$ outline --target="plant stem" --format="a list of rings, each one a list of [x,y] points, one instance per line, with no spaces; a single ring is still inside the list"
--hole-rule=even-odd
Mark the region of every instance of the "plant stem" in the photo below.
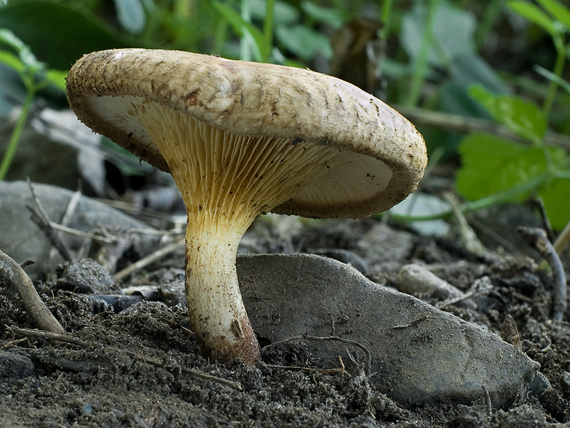
[[[490,4],[485,8],[484,14],[478,27],[475,34],[475,41],[476,47],[478,51],[482,48],[489,32],[497,21],[504,8],[504,4],[505,0],[492,0]]]
[[[240,59],[246,61],[251,61],[251,46],[253,41],[249,33],[245,32],[240,42]],[[251,23],[251,15],[250,0],[241,0],[241,16],[245,22]]]
[[[544,102],[543,109],[544,114],[547,119],[549,115],[554,101],[554,100],[558,86],[558,82],[554,79],[551,78],[548,91],[547,96]],[[560,78],[562,74],[564,68],[566,57],[565,50],[567,49],[563,46],[557,48],[557,56],[554,69],[554,74]]]
[[[11,164],[17,148],[23,129],[26,123],[27,119],[36,91],[36,90],[29,87],[17,121],[13,131],[6,151],[0,165],[0,180],[4,180]]]
[[[272,51],[273,39],[274,8],[275,0],[268,0],[266,4],[266,13],[263,26],[264,52],[263,62],[268,62]]]
[[[483,209],[496,204],[507,201],[520,195],[531,191],[537,188],[550,178],[550,175],[547,171],[530,180],[506,190],[480,199],[462,204],[459,208],[462,213],[466,213]],[[454,213],[451,208],[448,210],[433,214],[415,216],[390,212],[390,218],[399,221],[411,222],[416,221],[426,221],[442,219],[449,217]],[[381,216],[382,214],[376,215]]]
[[[434,26],[436,13],[439,5],[439,0],[429,0],[427,14],[420,51],[416,59],[414,73],[412,78],[411,87],[408,98],[405,105],[409,107],[413,107],[417,105],[425,79],[428,67],[429,54],[432,43]]]
[[[383,2],[382,9],[381,22],[383,26],[379,33],[379,37],[382,42],[386,42],[388,38],[390,27],[392,7],[393,5],[393,0],[384,0]]]

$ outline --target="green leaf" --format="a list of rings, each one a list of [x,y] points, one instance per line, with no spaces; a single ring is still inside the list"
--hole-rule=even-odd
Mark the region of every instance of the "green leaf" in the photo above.
[[[129,47],[130,43],[110,26],[87,9],[70,1],[66,4],[40,0],[9,2],[7,6],[0,8],[0,28],[8,28],[27,45],[41,61],[48,63],[51,68],[64,70],[68,68],[80,57],[87,52],[111,48]]]
[[[275,24],[277,25],[281,24],[286,25],[294,24],[299,20],[300,14],[298,9],[283,1],[276,1],[274,7],[274,16]],[[251,0],[250,6],[251,10],[252,18],[261,21],[265,19],[267,8],[267,0]]]
[[[487,134],[476,133],[465,137],[459,145],[459,152],[462,158],[462,165],[456,175],[456,189],[465,197],[470,200],[475,200],[505,191],[517,185],[530,181],[548,170],[546,159],[542,148],[536,147],[529,147]],[[562,167],[567,163],[566,155],[563,149],[549,147],[543,149],[548,150],[554,167]],[[515,198],[512,201],[522,201],[529,195],[527,193]]]
[[[286,49],[302,59],[306,61],[312,59],[317,53],[321,53],[326,59],[332,58],[333,53],[330,41],[327,37],[311,28],[301,25],[294,25],[296,26],[286,27],[281,26],[276,28],[276,38]]]
[[[440,2],[436,12],[433,33],[433,42],[429,54],[429,63],[434,66],[445,68],[457,56],[475,52],[474,35],[477,23],[475,17],[471,13],[458,8],[448,2]],[[404,49],[413,62],[420,54],[427,15],[426,2],[414,2],[415,5],[410,12],[404,14],[399,38]]]
[[[567,196],[570,195],[570,179],[554,179],[546,188],[539,192],[539,194],[542,198],[549,218],[553,228],[556,230],[562,230],[566,224],[570,219],[570,198]]]
[[[319,5],[310,1],[305,0],[301,2],[301,9],[310,17],[316,21],[328,24],[334,28],[338,28],[344,24],[348,19],[340,10],[336,9],[326,8]]]
[[[256,49],[254,52],[257,62],[267,62],[271,53],[271,46],[267,46],[265,39],[261,31],[256,27],[242,18],[233,8],[226,4],[217,1],[212,4],[216,10],[232,27],[237,34],[241,37],[248,33],[252,38]]]
[[[470,85],[478,83],[490,90],[497,93],[508,93],[510,90],[509,86],[505,84],[494,69],[480,56],[474,53],[466,53],[454,55],[451,66],[451,75],[454,82],[464,88],[468,88]]]
[[[492,92],[480,85],[473,85],[468,88],[468,94],[483,107],[486,109],[496,100],[497,96]]]
[[[516,1],[509,1],[508,6],[517,14],[542,28],[554,37],[558,32],[558,31],[551,18],[543,12],[540,8],[533,4],[525,1],[518,0]]]
[[[45,74],[45,79],[52,85],[63,91],[66,89],[65,84],[65,80],[69,71],[52,70],[48,70]]]
[[[17,52],[21,51],[21,50],[26,48],[25,44],[17,37],[15,36],[13,32],[7,29],[2,28],[0,31],[0,42],[4,43],[11,47]]]
[[[504,124],[514,132],[538,145],[542,144],[541,143],[547,128],[547,122],[541,109],[534,103],[515,96],[502,95],[498,97],[496,101],[489,106],[489,110],[496,120]]]
[[[553,18],[567,27],[567,29],[570,29],[570,9],[569,9],[561,3],[555,0],[536,0]]]
[[[126,30],[132,33],[137,34],[143,30],[146,22],[144,11],[140,0],[114,0],[117,13],[117,19]]]
[[[44,64],[38,61],[35,56],[31,51],[29,47],[24,44],[12,31],[5,29],[0,29],[0,41],[12,47],[18,54],[20,60],[24,66],[28,68],[28,73],[31,73],[30,76],[40,71],[44,68]]]
[[[5,51],[0,51],[0,63],[1,63],[9,67],[19,73],[22,73],[25,67],[21,60],[15,55],[9,52]]]
[[[540,145],[547,128],[547,121],[541,109],[534,103],[517,96],[509,95],[497,95],[492,93],[479,85],[473,85],[468,90],[469,94],[484,107],[486,108],[496,121],[505,125],[511,130],[519,135],[535,144]]]

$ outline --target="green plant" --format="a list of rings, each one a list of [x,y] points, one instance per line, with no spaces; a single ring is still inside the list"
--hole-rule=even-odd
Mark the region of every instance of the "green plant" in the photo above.
[[[570,51],[570,42],[566,41],[566,35],[570,34],[570,10],[555,0],[536,0],[550,16],[532,3],[517,1],[508,2],[511,9],[546,30],[552,38],[557,52],[557,58],[552,73],[541,68],[540,73],[551,81],[542,108],[532,102],[513,95],[497,95],[479,86],[470,86],[469,95],[481,105],[492,117],[495,121],[506,126],[530,144],[524,145],[499,137],[483,133],[472,134],[462,139],[459,148],[463,164],[457,173],[456,186],[458,191],[469,200],[476,200],[509,191],[509,201],[522,201],[533,194],[541,196],[543,200],[554,229],[562,229],[570,217],[570,157],[566,151],[560,148],[546,145],[544,139],[548,126],[548,119],[559,85],[567,90],[570,86],[561,77],[566,57]]]
[[[556,76],[561,77],[567,55],[570,53],[570,40],[566,39],[570,32],[570,9],[565,6],[556,0],[536,0],[544,10],[544,11],[537,6],[528,2],[518,0],[508,2],[509,7],[515,12],[521,16],[537,25],[549,33],[553,41],[557,54],[554,70]],[[548,93],[543,105],[544,114],[547,118],[552,107],[559,82],[553,78],[550,82]]]
[[[9,141],[8,146],[0,165],[0,180],[4,179],[12,162],[15,153],[32,104],[36,93],[51,84],[64,91],[65,89],[65,77],[67,72],[47,69],[45,65],[37,60],[28,47],[10,31],[5,29],[0,29],[0,43],[6,45],[12,49],[15,53],[5,50],[0,50],[0,63],[4,64],[18,73],[26,89],[26,96],[13,131]]]
[[[325,23],[334,28],[341,26],[348,18],[348,12],[343,12],[338,9],[329,9],[307,0],[301,2],[298,9],[283,1],[275,0],[262,1],[258,0],[242,0],[239,14],[229,2],[216,1],[211,4],[223,21],[230,25],[234,32],[240,36],[240,51],[239,58],[243,60],[254,60],[260,62],[274,62],[299,67],[304,67],[303,62],[310,61],[318,53],[322,54],[325,58],[330,59],[333,55],[329,38],[317,31],[308,23],[300,23],[301,10],[310,22]],[[302,61],[292,60],[285,57],[281,50],[286,49]],[[263,22],[261,29],[251,22],[254,20]]]

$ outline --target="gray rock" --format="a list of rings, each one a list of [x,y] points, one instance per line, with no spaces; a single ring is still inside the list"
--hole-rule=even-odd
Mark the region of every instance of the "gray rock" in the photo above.
[[[17,352],[0,350],[0,382],[9,379],[20,379],[35,375],[35,368],[31,359],[26,355],[21,354]]]
[[[78,180],[82,179],[89,189],[99,195],[103,194],[103,189],[105,181],[104,156],[99,147],[100,136],[95,134],[87,127],[80,122],[71,110],[58,111],[47,108],[43,108],[30,117],[29,125],[24,128],[13,160],[7,175],[7,180],[23,180],[28,177],[32,180],[68,188],[76,188]],[[0,153],[4,153],[15,123],[15,118],[0,130]],[[19,111],[15,109],[13,116],[17,117]]]
[[[103,293],[115,290],[115,284],[111,276],[107,270],[91,259],[81,259],[70,262],[66,262],[58,267],[57,274],[56,288],[86,294],[99,293]]]
[[[414,237],[410,233],[393,229],[388,226],[381,223],[377,223],[367,232],[362,237],[357,244],[360,254],[366,261],[370,267],[379,264],[383,264],[393,262],[404,263],[412,250]]]
[[[256,334],[275,342],[302,335],[325,337],[332,335],[357,342],[369,350],[371,357],[371,381],[384,393],[399,402],[414,404],[453,402],[471,403],[484,397],[483,385],[489,392],[494,406],[501,406],[515,399],[528,385],[537,373],[539,365],[495,334],[483,330],[450,314],[439,310],[411,296],[379,286],[367,279],[351,267],[331,259],[310,255],[255,255],[238,257],[238,273],[245,304]],[[362,349],[350,343],[336,340],[305,340],[317,355],[337,364],[339,354],[347,365],[350,361],[346,350],[366,364],[366,356]]]
[[[4,249],[10,256],[20,263],[28,259],[33,259],[36,263],[25,269],[32,278],[37,277],[54,268],[63,261],[59,253],[50,261],[49,254],[52,246],[42,232],[32,221],[26,205],[34,205],[27,182],[0,182],[0,220],[3,226],[0,236],[0,248]],[[150,229],[148,226],[106,205],[82,196],[69,225],[73,229],[89,232],[102,226],[124,230],[137,229]],[[73,193],[68,190],[48,185],[34,184],[34,188],[37,195],[51,220],[57,223],[61,220]],[[142,235],[137,249],[143,256],[157,249],[159,237],[151,235]],[[61,233],[62,239],[74,250],[79,249],[85,239],[76,237]]]

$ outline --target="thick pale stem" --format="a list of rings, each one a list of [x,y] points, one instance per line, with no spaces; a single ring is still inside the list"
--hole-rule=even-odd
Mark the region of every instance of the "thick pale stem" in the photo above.
[[[186,294],[190,318],[197,338],[205,355],[221,362],[230,363],[236,358],[240,358],[247,364],[253,364],[260,359],[259,347],[251,326],[241,297],[236,270],[236,256],[238,244],[242,235],[240,231],[237,235],[221,234],[214,228],[209,229],[201,225],[201,230],[197,231],[190,218],[186,236]]]
[[[169,166],[173,178],[180,190],[188,211],[188,225],[186,235],[186,294],[191,322],[204,354],[216,360],[228,363],[239,357],[247,364],[254,364],[260,357],[259,348],[244,307],[239,288],[235,264],[238,244],[246,230],[257,216],[285,202],[313,180],[330,172],[336,164],[347,161],[347,155],[325,145],[281,138],[240,136],[222,131],[174,110],[150,103],[136,103],[133,97],[127,108],[143,125]]]

